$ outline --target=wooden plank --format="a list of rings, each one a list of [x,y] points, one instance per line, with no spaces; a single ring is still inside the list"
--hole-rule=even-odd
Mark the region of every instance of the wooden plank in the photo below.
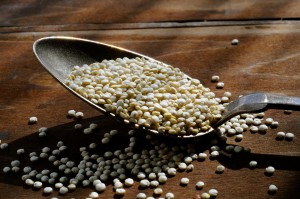
[[[139,23],[127,23],[103,24],[84,24],[80,25],[76,24],[60,25],[54,25],[32,26],[26,26],[0,27],[0,32],[3,33],[31,32],[44,32],[69,31],[92,30],[111,30],[134,29],[142,29],[165,28],[171,28],[194,27],[205,27],[228,26],[244,26],[263,25],[282,24],[297,23],[297,21],[291,20],[248,20],[246,21],[212,21],[190,22],[161,22]]]
[[[78,0],[70,1],[66,0],[58,1],[11,0],[3,0],[0,6],[0,26],[26,26],[47,25],[86,24],[100,24],[123,23],[152,22],[179,21],[194,21],[217,20],[237,20],[260,19],[276,19],[299,18],[300,2],[296,0],[267,0],[263,1],[259,0],[242,0],[230,0],[226,1],[218,0],[214,1],[206,0],[190,0],[186,1],[176,0],[149,1],[141,0],[129,0],[125,2],[107,0],[97,1],[99,0],[85,1]]]
[[[2,57],[0,61],[0,94],[0,140],[10,143],[10,148],[6,151],[0,150],[0,170],[14,159],[22,159],[22,167],[28,164],[28,152],[35,151],[40,151],[43,146],[50,146],[53,150],[58,140],[63,140],[71,152],[81,146],[86,146],[91,142],[100,142],[100,137],[111,128],[121,129],[121,139],[114,140],[111,145],[105,147],[99,144],[99,152],[123,147],[123,140],[127,139],[126,135],[127,127],[103,116],[98,112],[72,95],[56,82],[39,64],[32,51],[32,45],[35,40],[44,36],[55,35],[61,35],[81,37],[116,45],[148,55],[177,67],[189,75],[200,80],[206,86],[212,89],[220,97],[224,91],[231,91],[234,99],[240,95],[256,91],[273,92],[300,97],[299,82],[300,48],[300,25],[294,21],[287,24],[211,27],[167,28],[120,30],[103,30],[52,32],[37,32],[9,33],[0,35],[0,53]],[[300,127],[299,118],[299,112],[295,112],[290,115],[284,115],[282,111],[266,111],[266,117],[270,116],[281,123],[278,129],[270,129],[266,135],[245,133],[243,141],[237,143],[231,138],[228,143],[241,145],[252,149],[252,155],[239,160],[223,158],[201,162],[194,161],[195,169],[190,173],[180,173],[173,178],[169,178],[168,182],[162,187],[165,192],[171,191],[179,198],[192,198],[196,195],[213,188],[218,188],[220,198],[298,198],[299,192],[299,156],[300,150],[299,131]],[[25,189],[19,177],[11,174],[5,176],[1,171],[0,176],[0,198],[41,198],[42,190],[36,191]],[[74,121],[66,118],[66,113],[69,109],[73,109],[85,112],[85,119],[81,121],[86,126],[91,122],[99,122],[99,131],[89,137],[73,130]],[[292,141],[275,141],[276,131],[295,132],[296,138]],[[139,190],[137,182],[132,188],[128,188],[126,195],[122,198],[134,198],[138,192],[144,192],[152,196],[153,189]],[[70,193],[65,198],[78,198],[87,197],[93,188],[80,188]],[[215,90],[215,84],[210,82],[210,77],[215,74],[220,75],[225,84],[224,90]],[[48,139],[43,140],[38,139],[37,130],[43,126],[49,127]],[[270,164],[276,168],[275,174],[270,177],[264,176],[264,168]],[[270,183],[278,186],[279,190],[275,195],[268,195],[267,190]],[[30,166],[40,169],[47,167],[54,169],[46,160]],[[103,198],[114,198],[111,184],[101,196]],[[186,187],[179,186],[180,177],[190,177],[190,184]],[[218,164],[226,165],[226,171],[220,175],[215,174],[215,169]],[[202,190],[196,190],[194,186],[198,180],[206,181],[206,187]],[[259,165],[257,169],[252,170],[248,168],[248,162],[252,159],[257,160]],[[27,125],[28,117],[35,115],[39,120],[36,125]],[[27,154],[23,157],[18,157],[15,152],[19,148],[26,148]],[[229,43],[235,38],[240,39],[240,45],[233,46]],[[161,138],[161,142],[168,142],[179,145],[181,141],[176,141]],[[197,144],[203,144],[202,151],[209,152],[207,147],[203,141]],[[72,158],[79,160],[78,153],[71,153]],[[57,191],[50,196],[58,196]]]

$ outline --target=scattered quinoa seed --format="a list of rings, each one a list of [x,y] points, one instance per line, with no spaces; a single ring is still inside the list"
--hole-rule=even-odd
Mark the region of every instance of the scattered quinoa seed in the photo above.
[[[210,189],[208,192],[210,196],[216,197],[218,195],[218,191],[215,189]]]
[[[89,195],[90,198],[94,199],[99,197],[99,194],[96,192],[91,192]]]
[[[218,82],[216,86],[217,89],[222,89],[224,86],[225,85],[224,82]]]
[[[182,185],[187,185],[189,183],[189,179],[185,177],[183,178],[181,178],[180,183]]]
[[[198,181],[196,184],[196,188],[198,189],[202,189],[204,187],[205,183],[202,181]]]
[[[153,191],[155,195],[161,195],[163,192],[164,191],[160,188],[155,188]]]
[[[219,173],[220,174],[224,172],[225,171],[225,167],[222,165],[218,165],[216,169],[216,173]]]
[[[0,145],[0,149],[4,150],[8,148],[8,144],[7,143],[3,143],[1,144]]]
[[[238,45],[239,44],[239,40],[238,39],[234,39],[231,41],[231,45]]]
[[[249,162],[249,166],[252,168],[255,168],[257,166],[257,162],[253,160]]]
[[[211,196],[207,193],[205,192],[201,194],[201,199],[209,199],[210,197]]]
[[[272,193],[276,193],[278,190],[277,186],[272,184],[270,185],[269,186],[269,192]]]
[[[64,195],[68,193],[68,188],[63,186],[59,189],[59,193],[62,195]]]
[[[289,132],[285,134],[285,138],[288,142],[289,141],[293,140],[295,136],[293,135],[295,134]]]
[[[275,168],[271,166],[268,166],[265,170],[266,173],[271,175],[275,172]]]
[[[283,132],[278,132],[276,136],[276,139],[279,140],[283,140],[285,138],[286,134]]]
[[[167,194],[166,192],[165,198],[167,199],[171,199],[175,198],[174,194],[170,192],[168,192]]]
[[[45,194],[51,194],[53,192],[53,188],[51,187],[45,187],[43,191]]]
[[[220,77],[216,75],[214,75],[211,77],[211,81],[214,82],[218,82],[220,79]]]
[[[146,199],[146,197],[147,197],[145,193],[138,193],[136,197],[138,199]]]
[[[75,118],[80,119],[84,117],[84,114],[81,112],[76,112],[75,114]]]
[[[37,123],[38,120],[37,117],[33,116],[29,118],[28,123],[29,124],[33,124]]]
[[[67,116],[70,117],[75,117],[76,113],[76,111],[74,110],[70,110],[67,112]]]

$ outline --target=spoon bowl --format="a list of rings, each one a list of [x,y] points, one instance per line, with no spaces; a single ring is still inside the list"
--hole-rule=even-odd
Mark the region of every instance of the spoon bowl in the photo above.
[[[138,57],[157,61],[155,62],[160,62],[150,57],[125,49],[111,45],[99,42],[79,38],[58,36],[51,37],[45,37],[38,40],[34,42],[33,47],[34,53],[39,61],[46,70],[61,84],[72,93],[93,107],[99,110],[105,114],[112,116],[116,119],[125,123],[129,123],[129,121],[123,119],[117,115],[106,111],[104,108],[94,103],[80,95],[68,86],[64,82],[71,71],[73,66],[81,66],[84,64],[91,64],[96,62],[100,62],[105,59],[107,60],[120,58],[123,57],[134,58]],[[179,136],[182,137],[187,138],[204,135],[214,131],[214,129],[212,128],[205,132],[201,132],[196,135],[191,135]],[[155,130],[137,125],[138,124],[133,124],[134,127],[146,129],[149,132],[156,134],[160,134]],[[164,135],[168,135],[174,137],[173,135],[163,134]]]

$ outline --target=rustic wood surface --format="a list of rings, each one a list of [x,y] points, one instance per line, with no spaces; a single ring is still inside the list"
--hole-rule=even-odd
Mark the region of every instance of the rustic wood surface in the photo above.
[[[97,1],[99,0],[83,1],[77,0],[71,1],[65,0],[57,1],[52,1],[42,0],[38,1],[32,0],[5,0],[1,1],[0,26],[23,26],[46,25],[86,24],[109,23],[125,23],[148,22],[175,21],[219,20],[238,20],[261,19],[271,19],[300,18],[299,10],[300,6],[298,0],[254,0],[250,1],[244,0],[216,0],[212,1],[208,0],[186,0],[188,1],[174,0],[148,1],[142,0],[115,1],[107,0]]]
[[[124,146],[123,140],[127,138],[128,127],[106,117],[68,92],[43,69],[32,52],[32,43],[43,36],[59,35],[79,37],[103,42],[126,48],[150,56],[179,68],[187,74],[200,80],[206,86],[212,89],[220,97],[225,90],[233,92],[233,98],[256,91],[272,92],[300,97],[300,23],[296,20],[275,20],[281,18],[291,19],[299,17],[300,1],[225,1],[216,1],[215,5],[207,1],[195,1],[191,4],[181,2],[161,1],[147,4],[143,1],[130,1],[126,4],[117,4],[113,1],[92,1],[88,3],[65,1],[2,1],[0,7],[0,86],[0,141],[9,143],[8,150],[0,150],[0,198],[50,198],[54,196],[61,198],[86,198],[93,188],[79,188],[65,196],[60,196],[57,191],[49,196],[42,195],[42,190],[34,190],[24,187],[19,175],[3,174],[2,169],[15,159],[22,159],[22,166],[28,165],[28,152],[40,151],[43,146],[55,147],[57,141],[62,140],[69,148],[69,155],[77,161],[79,154],[78,147],[87,145],[91,142],[100,142],[100,137],[110,129],[120,129],[122,139],[115,139],[110,146],[99,146],[99,151],[116,149]],[[271,129],[265,134],[244,133],[244,139],[238,143],[229,138],[228,143],[251,148],[252,152],[249,156],[233,159],[222,157],[218,159],[201,162],[194,162],[195,170],[189,173],[183,172],[170,179],[162,187],[165,192],[170,191],[178,198],[197,198],[197,195],[212,188],[218,189],[219,193],[218,198],[232,199],[239,198],[279,198],[299,198],[300,170],[300,132],[299,111],[288,115],[279,110],[268,110],[265,115],[272,117],[281,124],[277,129]],[[99,129],[95,134],[87,136],[73,130],[74,120],[66,118],[66,114],[69,108],[84,112],[85,116],[82,122],[85,126],[94,121],[99,124]],[[153,189],[139,190],[137,183],[129,189],[123,198],[133,198],[142,191],[152,196]],[[294,132],[296,137],[293,141],[276,141],[275,136],[277,131]],[[210,76],[218,74],[225,83],[224,90],[216,89],[215,84],[210,82]],[[42,125],[50,128],[45,140],[39,139],[37,131]],[[231,23],[221,21],[231,19],[240,20],[253,19],[272,19],[272,22],[256,20],[250,23],[238,21]],[[115,198],[111,184],[99,198]],[[263,169],[270,165],[277,169],[273,176],[266,176]],[[179,186],[180,177],[190,177],[190,184],[186,187]],[[31,166],[40,169],[47,167],[52,168],[45,160]],[[223,174],[215,174],[215,169],[218,164],[222,164],[227,168]],[[275,195],[268,194],[269,184],[275,184],[279,189]],[[198,180],[204,181],[207,186],[202,190],[197,190],[194,186]],[[182,141],[159,137],[161,141],[176,145]],[[258,161],[258,169],[249,169],[248,162],[253,159]],[[27,124],[29,116],[38,116],[38,123],[34,125]],[[24,148],[27,152],[25,156],[19,158],[16,153],[17,148]],[[199,149],[208,153],[205,139],[197,143],[204,146]],[[235,38],[239,39],[240,44],[232,47],[231,40]],[[200,20],[219,20],[219,23],[205,23]],[[190,20],[195,22],[178,23],[175,22]],[[160,22],[153,24],[147,22]]]

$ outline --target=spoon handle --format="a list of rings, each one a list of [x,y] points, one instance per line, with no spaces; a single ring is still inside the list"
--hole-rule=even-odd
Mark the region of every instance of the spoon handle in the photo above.
[[[293,110],[300,111],[300,98],[296,97],[292,97],[279,95],[266,93],[267,99],[267,108],[270,109],[278,109],[289,110]]]
[[[268,93],[253,93],[241,97],[233,102],[229,103],[221,119],[214,124],[213,123],[213,128],[215,128],[221,125],[228,120],[233,117],[239,114],[246,113],[252,113],[264,111],[268,109],[273,109],[292,110],[296,110],[300,111],[300,98],[296,97],[292,97],[274,94]]]

